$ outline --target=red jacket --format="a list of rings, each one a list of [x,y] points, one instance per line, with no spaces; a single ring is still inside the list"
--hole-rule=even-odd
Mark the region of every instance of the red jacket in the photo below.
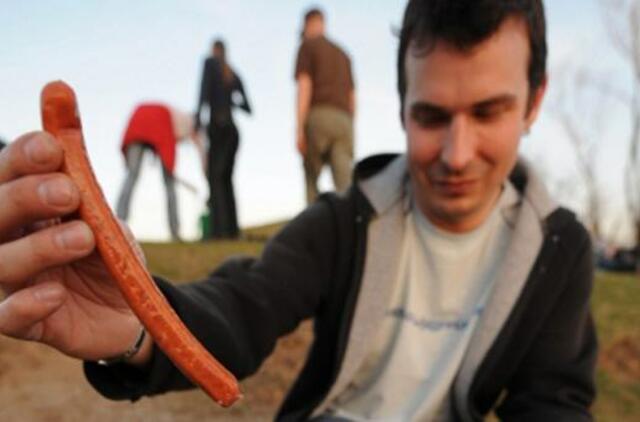
[[[171,110],[166,106],[161,104],[151,103],[146,103],[138,106],[134,111],[129,121],[128,126],[124,135],[121,149],[124,155],[128,146],[135,143],[142,143],[150,145],[159,156],[164,166],[169,172],[173,174],[175,165],[176,147],[176,137],[172,121]]]

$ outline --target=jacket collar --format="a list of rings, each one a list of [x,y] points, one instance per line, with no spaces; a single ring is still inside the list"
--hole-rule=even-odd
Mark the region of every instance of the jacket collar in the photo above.
[[[398,155],[385,164],[381,170],[372,176],[366,178],[362,178],[358,183],[361,190],[370,203],[376,214],[381,215],[387,211],[398,201],[408,197],[408,183],[409,178],[407,168],[407,161],[405,155]],[[363,165],[367,165],[366,160]],[[361,170],[360,174],[365,173]]]
[[[405,154],[386,154],[384,155],[377,155],[364,160],[356,167],[354,179],[376,213],[381,215],[388,211],[397,201],[404,200],[408,206],[410,187],[407,165],[407,158]],[[521,201],[527,201],[531,206],[541,224],[559,205],[548,194],[547,190],[526,159],[520,157],[509,177],[509,181],[516,189]]]

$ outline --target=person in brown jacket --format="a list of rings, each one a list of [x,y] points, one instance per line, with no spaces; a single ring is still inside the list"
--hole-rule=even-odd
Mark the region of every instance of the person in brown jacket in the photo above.
[[[351,170],[353,158],[353,120],[355,108],[355,93],[350,58],[342,49],[325,37],[325,22],[323,13],[317,9],[311,9],[305,14],[301,45],[298,50],[295,71],[295,78],[297,82],[297,148],[303,158],[305,174],[307,203],[313,203],[318,194],[317,179],[324,165],[330,164],[336,192],[344,192],[351,183]]]

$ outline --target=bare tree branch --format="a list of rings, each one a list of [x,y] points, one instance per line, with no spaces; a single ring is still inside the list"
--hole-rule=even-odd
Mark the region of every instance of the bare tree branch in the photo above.
[[[604,208],[601,202],[601,195],[598,182],[597,167],[599,155],[598,148],[604,133],[607,128],[605,118],[611,102],[619,99],[609,91],[607,86],[599,82],[604,80],[586,68],[566,65],[557,69],[554,75],[554,81],[555,95],[550,98],[548,109],[563,129],[574,152],[574,156],[580,178],[584,184],[585,199],[586,221],[594,237],[598,238],[602,236],[600,229]]]
[[[613,44],[622,52],[624,58],[628,61],[631,74],[633,78],[631,93],[632,100],[629,106],[629,116],[631,123],[628,147],[629,152],[625,166],[625,181],[627,207],[632,216],[635,228],[636,246],[640,246],[640,112],[640,0],[599,0],[607,28]]]

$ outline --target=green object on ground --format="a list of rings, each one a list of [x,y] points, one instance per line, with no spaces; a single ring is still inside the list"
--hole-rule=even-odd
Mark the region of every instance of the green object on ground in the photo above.
[[[199,216],[199,224],[200,234],[201,240],[206,240],[211,237],[210,236],[210,223],[209,212],[205,212]]]

